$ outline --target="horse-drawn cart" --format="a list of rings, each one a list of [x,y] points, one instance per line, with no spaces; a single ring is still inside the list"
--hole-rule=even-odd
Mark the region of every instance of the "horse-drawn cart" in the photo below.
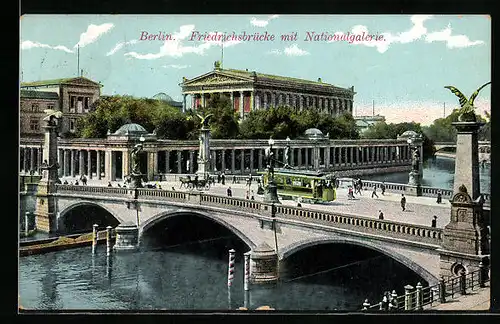
[[[198,190],[209,190],[210,188],[211,183],[210,178],[206,179],[196,179],[198,178],[193,179],[189,176],[185,177],[180,177],[179,179],[181,183],[180,188],[184,187],[188,189],[188,190],[192,190],[196,188]]]

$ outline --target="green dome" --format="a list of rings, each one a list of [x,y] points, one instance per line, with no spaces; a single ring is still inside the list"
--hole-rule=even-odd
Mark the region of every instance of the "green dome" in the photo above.
[[[114,134],[115,135],[127,135],[132,134],[130,135],[144,134],[148,134],[148,132],[141,125],[133,123],[129,123],[131,124],[126,124],[120,127]]]

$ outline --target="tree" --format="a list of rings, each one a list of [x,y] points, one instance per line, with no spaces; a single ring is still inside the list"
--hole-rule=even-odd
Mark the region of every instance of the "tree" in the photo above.
[[[456,137],[457,133],[456,128],[451,124],[459,120],[460,113],[458,109],[454,109],[452,113],[444,118],[437,119],[429,126],[424,127],[423,130],[426,135],[435,142],[456,142]],[[485,125],[480,129],[479,134],[479,140],[491,140],[491,125],[490,121],[489,114],[486,114],[486,118],[479,115],[476,116],[477,120],[480,121],[485,122]]]
[[[211,95],[211,97],[207,103],[207,108],[199,109],[199,112],[206,114],[212,113],[213,115],[209,122],[212,138],[236,138],[239,134],[239,129],[238,118],[232,107],[230,99],[217,93]],[[194,116],[192,114],[189,120],[194,120]],[[197,120],[198,125],[199,125],[199,120]]]

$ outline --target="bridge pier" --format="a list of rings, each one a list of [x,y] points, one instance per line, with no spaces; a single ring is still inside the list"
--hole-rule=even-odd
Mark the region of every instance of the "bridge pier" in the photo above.
[[[115,244],[112,248],[116,251],[133,251],[137,250],[138,246],[139,229],[135,224],[129,223],[124,223],[126,224],[121,224],[115,228],[116,238]]]
[[[250,259],[251,273],[250,279],[253,284],[273,284],[277,283],[278,279],[278,256],[275,250],[268,245],[268,244],[264,242],[259,245],[252,251]]]

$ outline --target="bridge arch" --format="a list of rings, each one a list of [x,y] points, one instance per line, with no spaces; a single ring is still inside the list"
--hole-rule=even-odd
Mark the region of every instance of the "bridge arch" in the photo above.
[[[256,244],[246,235],[238,229],[229,223],[209,213],[202,212],[198,211],[190,211],[186,210],[184,211],[168,211],[162,212],[150,218],[146,221],[140,224],[139,233],[140,238],[151,228],[162,221],[168,218],[189,214],[202,218],[207,219],[213,222],[222,226],[230,231],[235,235],[242,241],[251,249],[255,248]]]
[[[417,263],[406,256],[391,249],[390,250],[386,248],[381,244],[374,243],[370,241],[365,241],[349,238],[333,237],[335,238],[324,238],[303,240],[285,247],[280,253],[280,261],[284,260],[293,254],[308,247],[324,244],[348,244],[361,246],[381,253],[397,261],[413,271],[429,283],[429,285],[437,284],[439,280],[436,276],[431,273],[422,266]]]
[[[79,201],[66,206],[62,210],[57,213],[57,230],[58,232],[66,230],[65,222],[67,219],[69,213],[80,207],[96,207],[101,209],[108,213],[112,217],[119,223],[123,223],[123,219],[119,217],[116,213],[107,206],[103,204],[93,201]],[[102,225],[101,223],[97,225]]]

